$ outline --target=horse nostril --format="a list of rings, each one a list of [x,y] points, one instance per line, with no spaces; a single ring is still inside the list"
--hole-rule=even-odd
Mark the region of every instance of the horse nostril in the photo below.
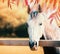
[[[34,45],[34,42],[29,42],[29,45],[31,49]]]

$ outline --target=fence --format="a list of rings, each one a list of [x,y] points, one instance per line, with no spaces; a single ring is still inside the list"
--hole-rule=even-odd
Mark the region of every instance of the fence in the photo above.
[[[20,39],[16,38],[3,38],[1,39],[0,40],[0,45],[1,45],[5,46],[3,45],[14,46],[29,46],[29,39],[27,38],[18,38]],[[39,46],[43,46],[41,47],[46,46],[50,46],[51,48],[51,46],[55,47],[59,47],[60,45],[60,41],[56,40],[40,40],[39,42]]]

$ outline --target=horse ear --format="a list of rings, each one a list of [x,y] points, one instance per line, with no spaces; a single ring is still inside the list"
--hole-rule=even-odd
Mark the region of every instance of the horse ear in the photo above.
[[[40,4],[39,3],[38,8],[39,13],[41,13],[42,12]]]
[[[27,11],[29,15],[30,12],[30,8],[28,4],[28,10]]]
[[[25,4],[27,7],[27,12],[29,15],[30,11],[30,7],[28,3],[28,0],[24,0]]]

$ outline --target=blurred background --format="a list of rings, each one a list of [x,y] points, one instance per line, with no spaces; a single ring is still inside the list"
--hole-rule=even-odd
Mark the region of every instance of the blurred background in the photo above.
[[[27,24],[26,23],[28,16],[27,11],[27,7],[25,5],[24,7],[23,0],[18,0],[20,1],[16,0],[15,1],[11,0],[0,0],[0,37],[28,37],[27,28]],[[18,1],[18,5],[16,4]]]

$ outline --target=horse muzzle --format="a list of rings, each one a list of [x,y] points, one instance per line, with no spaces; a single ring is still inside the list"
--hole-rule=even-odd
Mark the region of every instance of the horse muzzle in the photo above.
[[[34,51],[38,49],[37,44],[37,42],[31,42],[33,41],[29,42],[30,49]]]

